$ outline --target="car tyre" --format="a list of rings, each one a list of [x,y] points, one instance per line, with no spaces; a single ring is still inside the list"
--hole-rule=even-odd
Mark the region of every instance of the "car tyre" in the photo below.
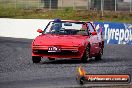
[[[101,47],[100,50],[98,54],[95,58],[96,61],[103,59],[102,58],[103,53],[103,49]]]
[[[102,56],[104,54],[103,51],[103,47],[102,50]]]
[[[91,49],[87,46],[81,59],[82,62],[87,62],[87,59],[89,59],[90,50]]]
[[[32,56],[32,59],[33,63],[39,63],[41,61],[41,57],[36,56]]]

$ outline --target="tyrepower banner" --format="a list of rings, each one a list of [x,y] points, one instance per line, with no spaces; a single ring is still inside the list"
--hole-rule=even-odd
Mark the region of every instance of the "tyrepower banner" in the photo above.
[[[93,23],[95,27],[98,32],[99,32],[101,28],[102,32],[105,42],[105,44],[132,44],[132,24],[123,23],[109,22],[93,22]]]

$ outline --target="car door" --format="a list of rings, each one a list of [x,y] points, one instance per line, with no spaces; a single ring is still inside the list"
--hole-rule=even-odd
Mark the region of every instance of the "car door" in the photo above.
[[[91,54],[95,54],[99,53],[100,48],[99,47],[99,39],[96,31],[93,25],[89,22],[88,23],[88,28],[90,35],[89,41],[91,46],[90,52]]]

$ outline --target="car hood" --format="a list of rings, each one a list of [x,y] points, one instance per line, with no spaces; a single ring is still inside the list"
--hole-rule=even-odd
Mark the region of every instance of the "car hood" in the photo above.
[[[51,46],[49,45],[53,46],[55,45],[66,46],[78,46],[79,44],[83,44],[86,40],[88,37],[89,36],[75,35],[55,35],[48,34],[44,35],[41,35],[37,37],[36,38],[34,41],[34,45],[42,45]]]

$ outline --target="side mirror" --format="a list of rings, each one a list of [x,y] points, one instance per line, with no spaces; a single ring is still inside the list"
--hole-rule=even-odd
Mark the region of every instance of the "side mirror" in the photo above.
[[[97,32],[95,31],[91,33],[93,34],[91,35],[97,35]]]
[[[44,32],[40,29],[38,29],[37,32],[41,33]]]

